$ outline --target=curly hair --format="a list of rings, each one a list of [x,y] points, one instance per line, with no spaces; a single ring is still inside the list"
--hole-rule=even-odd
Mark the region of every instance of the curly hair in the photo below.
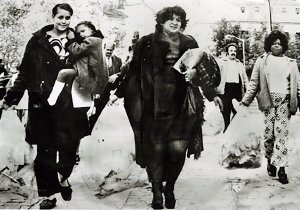
[[[271,47],[275,40],[276,41],[278,39],[280,40],[283,52],[284,54],[288,49],[288,39],[285,33],[282,32],[278,30],[275,30],[270,33],[270,34],[266,36],[264,43],[264,48],[266,52],[271,52]]]
[[[162,29],[161,23],[162,24],[163,24],[167,21],[172,19],[173,15],[174,14],[178,15],[181,19],[181,28],[183,31],[186,27],[188,20],[187,18],[186,20],[186,13],[184,9],[179,6],[174,6],[172,7],[166,7],[159,11],[156,15],[156,27],[160,32]]]

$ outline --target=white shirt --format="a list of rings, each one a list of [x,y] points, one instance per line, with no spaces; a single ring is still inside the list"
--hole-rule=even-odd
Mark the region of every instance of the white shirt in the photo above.
[[[270,55],[269,55],[267,59],[266,72],[268,76],[269,80],[269,88],[270,92],[275,93],[279,93],[288,94],[289,82],[288,78],[289,74],[288,63],[289,62],[285,57],[281,57]]]
[[[109,58],[106,56],[105,55],[105,59],[107,67],[112,67],[112,60],[111,55]]]
[[[237,64],[238,63],[234,60],[228,60],[226,63],[227,72],[226,73],[226,82],[231,83],[239,83],[239,74]]]

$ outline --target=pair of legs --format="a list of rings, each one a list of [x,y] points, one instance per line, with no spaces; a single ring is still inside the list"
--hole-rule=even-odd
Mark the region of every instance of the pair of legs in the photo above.
[[[76,70],[74,69],[63,69],[59,71],[58,75],[52,90],[48,98],[48,102],[51,106],[55,105],[56,102],[65,85],[68,81],[72,81],[78,74]]]
[[[231,119],[230,117],[232,112],[233,116],[237,113],[233,106],[232,101],[233,99],[237,99],[235,100],[240,101],[242,97],[241,88],[241,82],[239,83],[226,83],[225,86],[224,95],[220,95],[219,97],[220,97],[223,103],[223,109],[224,109],[222,113],[224,121],[225,129],[224,127],[224,132],[225,132],[230,123]]]
[[[170,142],[156,144],[153,146],[155,157],[152,158],[147,165],[147,170],[152,186],[153,199],[152,204],[152,208],[162,208],[163,198],[162,199],[163,187],[163,181],[167,181],[164,189],[165,201],[165,206],[168,208],[174,208],[175,206],[174,186],[177,179],[182,170],[185,160],[186,153],[188,146],[188,141],[184,140],[175,140]]]
[[[289,101],[286,95],[282,94],[272,93],[271,96],[273,101],[274,107],[264,111],[264,121],[265,125],[264,138],[265,156],[268,160],[268,171],[270,176],[276,176],[276,171],[278,167],[279,169],[278,174],[280,182],[287,182],[287,177],[284,175],[280,178],[280,173],[285,174],[285,168],[288,166],[288,150],[287,146],[289,130],[290,115],[289,110]]]
[[[68,181],[68,179],[72,172],[75,162],[76,149],[77,147],[76,142],[64,146],[60,145],[58,146],[53,142],[49,144],[43,142],[37,144],[37,154],[34,167],[37,183],[38,193],[40,197],[49,197],[59,192],[60,192],[64,200],[69,201],[71,198],[72,190]],[[46,204],[45,208],[49,208],[54,207],[55,203],[49,204],[49,200],[46,200]],[[59,159],[57,162],[57,153]],[[43,208],[43,204],[41,204],[41,208]]]

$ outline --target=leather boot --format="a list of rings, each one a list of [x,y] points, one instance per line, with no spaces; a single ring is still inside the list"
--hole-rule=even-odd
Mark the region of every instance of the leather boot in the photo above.
[[[289,183],[289,181],[286,173],[285,172],[285,168],[284,167],[280,167],[280,169],[278,171],[279,182],[283,184],[285,184]]]
[[[165,199],[165,207],[168,209],[174,209],[175,207],[176,201],[174,193],[174,185],[175,183],[168,181],[167,182],[165,186],[164,185],[163,191]]]
[[[267,172],[268,170],[268,175],[272,177],[275,177],[276,175],[277,168],[273,165],[272,166],[271,161],[268,157],[267,161],[268,159]]]
[[[162,182],[152,182],[152,188],[153,198],[151,206],[154,209],[163,209],[163,205],[162,188]]]

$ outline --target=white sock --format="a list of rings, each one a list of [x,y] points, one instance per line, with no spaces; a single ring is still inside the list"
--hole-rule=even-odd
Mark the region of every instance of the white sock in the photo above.
[[[56,101],[57,101],[58,97],[60,94],[65,84],[64,82],[56,81],[55,82],[55,83],[53,87],[52,92],[50,94],[48,99],[47,100],[50,106],[51,104],[51,106],[55,105]]]

